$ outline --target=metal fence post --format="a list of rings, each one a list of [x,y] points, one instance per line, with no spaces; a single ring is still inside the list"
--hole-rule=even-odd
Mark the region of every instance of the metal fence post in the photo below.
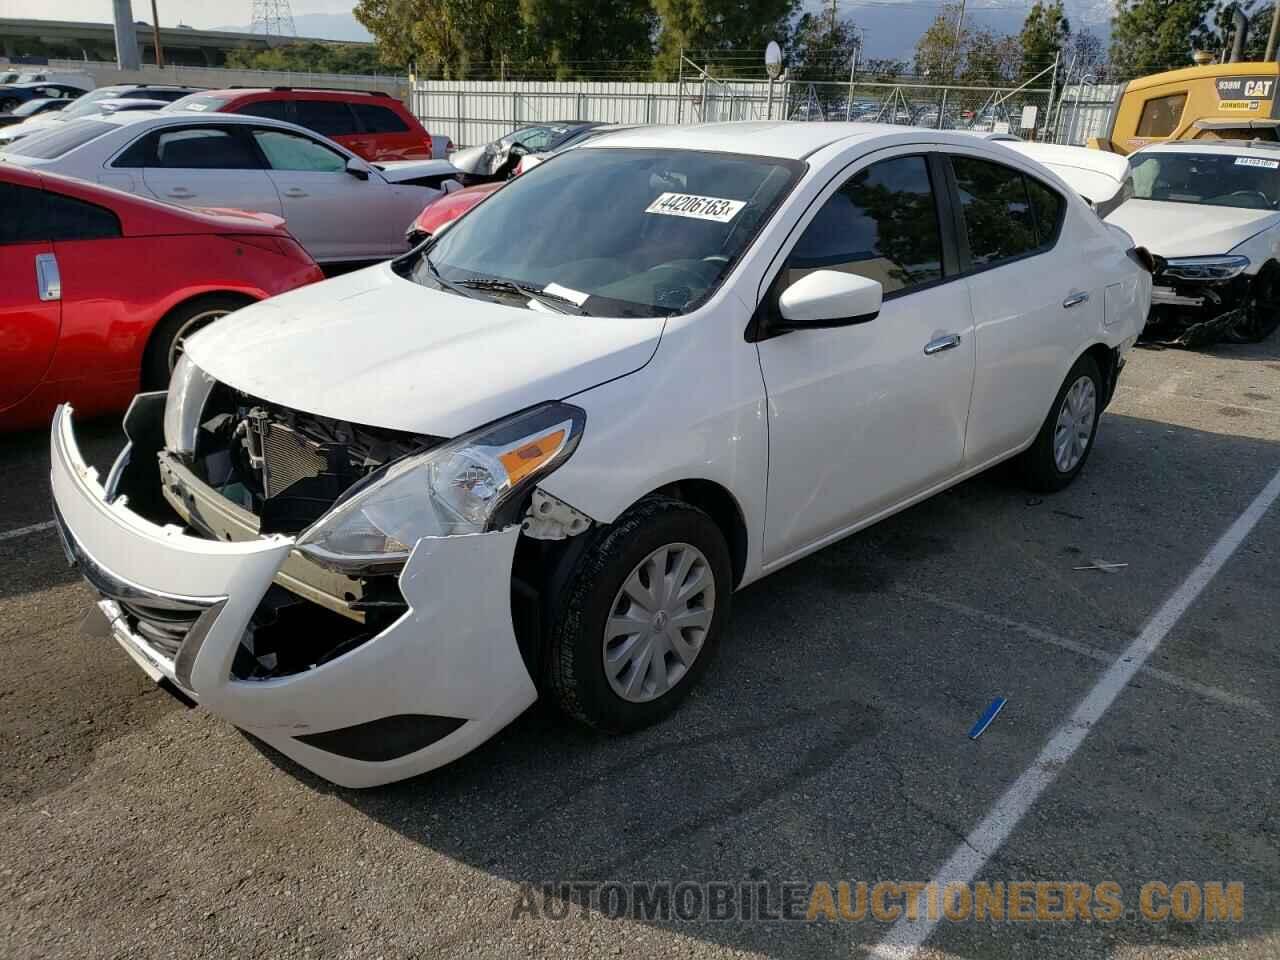
[[[466,146],[466,141],[464,133],[465,128],[464,111],[464,94],[460,88],[456,95],[456,125],[458,133],[458,146]]]
[[[511,126],[513,131],[519,127],[519,96],[517,92],[513,90],[511,94]]]

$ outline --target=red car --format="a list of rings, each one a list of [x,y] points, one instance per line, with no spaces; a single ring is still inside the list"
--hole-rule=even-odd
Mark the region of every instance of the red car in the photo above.
[[[122,410],[138,390],[164,388],[185,337],[208,322],[245,305],[324,278],[320,268],[284,228],[283,219],[270,215],[227,210],[187,210],[78,180],[0,164],[0,360],[0,430],[20,429],[44,425],[57,404],[67,399],[86,415]]]
[[[447,193],[427,205],[406,231],[406,238],[410,247],[416,246],[444,226],[460,217],[502,186],[505,181],[482,184]]]
[[[320,133],[370,162],[432,159],[431,136],[400,101],[381,91],[350,91],[286,87],[202,91],[176,101],[168,107],[168,111],[217,112],[243,114],[287,121]]]

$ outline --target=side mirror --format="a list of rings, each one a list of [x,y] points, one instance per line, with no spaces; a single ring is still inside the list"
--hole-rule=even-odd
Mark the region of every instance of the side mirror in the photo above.
[[[804,276],[786,289],[779,297],[779,310],[783,319],[781,329],[814,329],[846,326],[868,322],[876,318],[881,308],[883,291],[880,283],[862,276],[830,270],[818,270]]]
[[[368,180],[370,175],[370,170],[368,164],[364,161],[355,157],[351,157],[346,164],[346,172],[360,180]]]

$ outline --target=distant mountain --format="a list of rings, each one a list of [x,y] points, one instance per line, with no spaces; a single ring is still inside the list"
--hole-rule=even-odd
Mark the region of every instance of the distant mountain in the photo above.
[[[309,14],[295,14],[293,18],[297,35],[303,37],[341,41],[369,42],[372,38],[362,25],[349,13],[339,14],[307,13]],[[214,27],[210,29],[239,32],[249,32],[251,28],[247,25]]]

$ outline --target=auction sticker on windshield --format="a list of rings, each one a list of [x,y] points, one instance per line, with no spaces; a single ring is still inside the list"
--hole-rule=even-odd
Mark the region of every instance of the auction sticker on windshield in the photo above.
[[[1235,159],[1235,165],[1265,168],[1268,169],[1280,169],[1280,161],[1259,158],[1243,157],[1239,157]]]
[[[670,192],[664,192],[655,199],[645,211],[647,213],[686,217],[729,223],[746,204],[742,201]]]

